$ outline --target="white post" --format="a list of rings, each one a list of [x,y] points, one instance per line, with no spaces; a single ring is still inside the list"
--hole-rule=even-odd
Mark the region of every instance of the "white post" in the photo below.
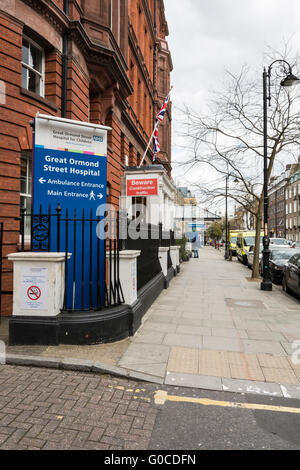
[[[9,254],[8,259],[14,262],[13,271],[13,316],[28,316],[51,317],[57,316],[60,312],[63,305],[65,286],[65,253],[59,253],[23,252]],[[69,259],[72,254],[68,254]]]
[[[168,265],[168,255],[169,247],[159,247],[159,258],[162,270],[163,273],[165,277],[167,277]]]
[[[174,270],[177,270],[177,266],[179,265],[179,247],[177,246],[171,246],[170,249],[170,253],[172,264]]]
[[[124,298],[125,304],[132,305],[136,302],[137,298],[137,259],[141,252],[137,250],[125,250],[119,252],[119,278]],[[115,274],[112,271],[112,280]],[[107,257],[109,258],[109,253],[107,253]],[[114,256],[114,253],[111,254]]]

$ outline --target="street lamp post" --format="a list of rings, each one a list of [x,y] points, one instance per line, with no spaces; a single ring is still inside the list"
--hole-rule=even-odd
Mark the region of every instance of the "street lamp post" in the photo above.
[[[270,255],[269,244],[270,243],[268,231],[268,147],[267,122],[268,124],[267,104],[271,105],[271,97],[270,86],[271,70],[273,65],[278,62],[286,64],[288,68],[288,72],[285,78],[281,82],[281,86],[286,87],[290,87],[300,82],[300,80],[292,74],[292,69],[289,63],[282,59],[273,61],[266,72],[264,68],[263,75],[263,126],[264,148],[263,156],[264,160],[264,226],[263,249],[263,280],[261,284],[261,290],[272,291],[272,284],[270,275],[269,262]]]
[[[226,182],[225,201],[225,259],[227,260],[229,256],[228,243],[228,185],[229,175],[226,175]]]

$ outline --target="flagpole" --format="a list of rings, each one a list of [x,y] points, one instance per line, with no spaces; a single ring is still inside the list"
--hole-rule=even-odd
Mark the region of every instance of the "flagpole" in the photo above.
[[[155,128],[156,130],[156,124],[154,128],[154,129],[149,141],[146,149],[140,164],[139,167],[139,169],[142,165],[147,153],[150,146],[152,140],[154,136]]]
[[[151,143],[152,139],[153,139],[156,128],[158,129],[159,122],[157,118],[156,121],[153,132],[149,141],[147,147],[140,164],[139,167],[139,169],[142,165],[147,153]],[[170,90],[164,102],[166,101],[166,99],[170,97],[171,92],[173,88],[173,86],[171,86]]]

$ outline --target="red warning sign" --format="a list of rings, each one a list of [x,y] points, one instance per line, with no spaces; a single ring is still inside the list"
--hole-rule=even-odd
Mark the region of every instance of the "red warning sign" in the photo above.
[[[158,195],[158,182],[157,178],[150,178],[148,179],[127,179],[127,196],[153,196]]]
[[[30,286],[27,291],[27,295],[29,299],[34,301],[38,300],[41,296],[41,291],[39,287],[35,286]]]

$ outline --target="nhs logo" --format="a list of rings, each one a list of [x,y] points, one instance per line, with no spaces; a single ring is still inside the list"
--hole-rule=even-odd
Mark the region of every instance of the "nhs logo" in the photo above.
[[[96,142],[103,143],[104,140],[102,136],[95,136],[94,134],[93,139],[93,141]]]

